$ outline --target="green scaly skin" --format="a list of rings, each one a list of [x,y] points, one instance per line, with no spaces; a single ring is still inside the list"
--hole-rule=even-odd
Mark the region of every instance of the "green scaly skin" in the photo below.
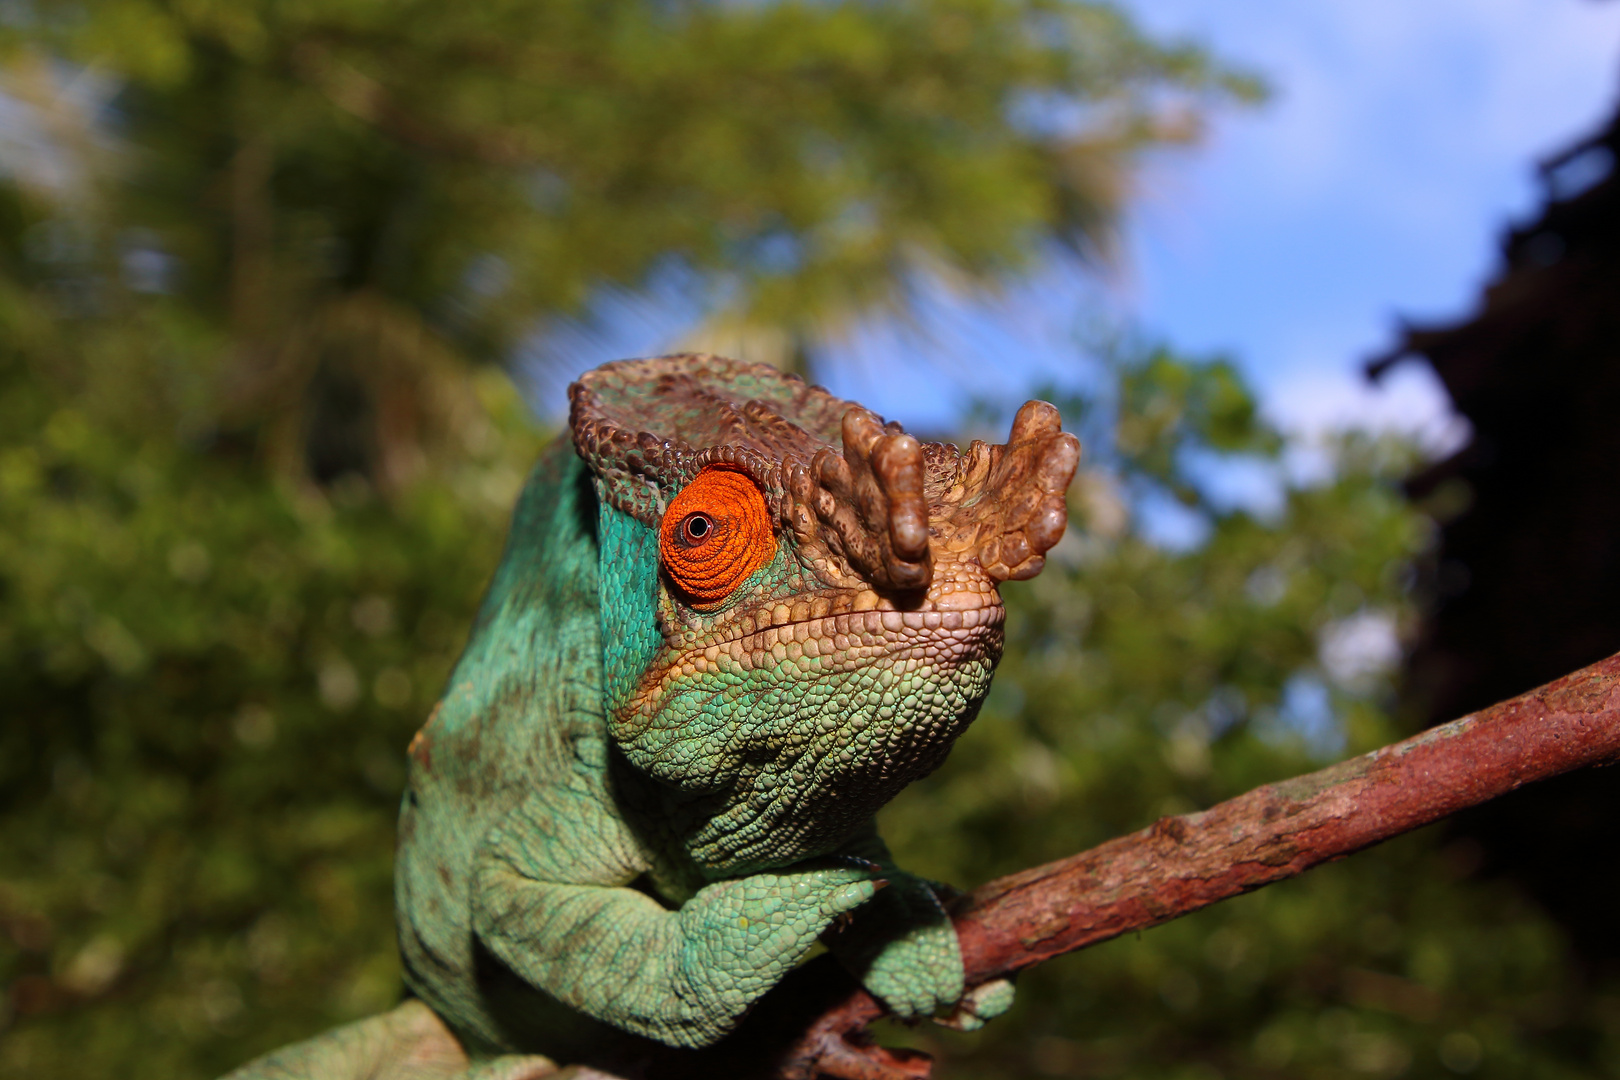
[[[897,1015],[972,1027],[1011,1004],[1005,983],[966,995],[958,939],[932,887],[897,869],[872,825],[873,814],[904,785],[938,766],[985,696],[1002,642],[998,580],[1033,574],[1062,527],[1061,495],[1078,451],[1042,412],[1044,521],[1025,528],[1031,543],[985,541],[1013,528],[993,520],[994,504],[1016,451],[923,447],[856,408],[843,420],[842,462],[810,461],[834,452],[846,404],[765,369],[705,356],[608,365],[576,392],[573,447],[562,441],[542,457],[519,500],[504,557],[446,693],[411,747],[411,772],[400,821],[395,903],[408,984],[478,1061],[519,1053],[564,1060],[622,1030],[680,1047],[712,1044],[821,940]],[[697,611],[659,567],[658,516],[722,443],[758,482],[775,516],[776,554],[715,608]],[[925,471],[930,488],[926,547],[903,524]],[[648,389],[658,373],[679,384],[667,392]]]

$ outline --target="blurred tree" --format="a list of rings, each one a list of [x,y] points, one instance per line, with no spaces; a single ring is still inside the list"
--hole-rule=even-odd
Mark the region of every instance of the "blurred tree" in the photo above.
[[[275,481],[227,444],[181,437],[211,336],[191,333],[181,314],[109,308],[84,326],[61,321],[58,268],[36,274],[14,241],[40,237],[41,208],[0,190],[0,539],[0,882],[0,1075],[202,1077],[219,1074],[259,1048],[389,1004],[399,991],[391,925],[391,832],[403,771],[402,748],[444,680],[498,548],[510,504],[540,441],[517,394],[502,377],[481,376],[466,389],[478,412],[462,424],[464,451],[384,504],[359,483],[337,483],[327,495]]]
[[[1075,525],[1037,580],[1010,588],[1007,651],[982,714],[940,772],[912,787],[884,813],[884,834],[918,872],[971,884],[1077,852],[1152,822],[1392,741],[1402,733],[1386,710],[1397,668],[1396,631],[1413,619],[1407,569],[1428,542],[1429,524],[1405,503],[1395,479],[1412,466],[1410,447],[1348,434],[1328,449],[1331,466],[1321,481],[1291,481],[1285,441],[1264,423],[1232,366],[1148,350],[1114,368],[1116,390],[1101,398],[1061,403],[1065,416],[1084,416],[1088,462],[1073,492]],[[1559,928],[1511,887],[1475,881],[1476,849],[1431,829],[1131,938],[1123,938],[1024,973],[1014,1014],[970,1036],[919,1028],[910,1040],[941,1056],[941,1077],[1112,1076],[1138,1078],[1620,1076],[1620,997],[1583,983]],[[1249,476],[1247,496],[1234,498],[1233,477]],[[1166,505],[1188,519],[1168,530]]]
[[[538,433],[497,367],[519,340],[608,284],[642,288],[673,267],[694,276],[719,316],[804,341],[875,304],[901,307],[920,274],[992,283],[1056,244],[1100,252],[1137,150],[1188,136],[1210,98],[1253,90],[1191,50],[1155,46],[1107,4],[1004,0],[795,4],[218,2],[0,2],[0,843],[0,1076],[211,1077],[269,1047],[389,1005],[397,993],[388,860],[403,748],[455,657]],[[1008,660],[990,705],[952,765],[893,808],[888,830],[919,868],[967,884],[1071,849],[1385,738],[1384,677],[1363,646],[1404,613],[1399,574],[1423,533],[1384,481],[1404,458],[1383,444],[1347,441],[1326,483],[1288,486],[1278,507],[1252,513],[1212,497],[1211,464],[1236,460],[1276,475],[1283,450],[1231,368],[1157,353],[1112,368],[1108,394],[1064,406],[1087,421],[1091,467],[1075,490],[1078,529],[1046,575],[1014,597]],[[1458,857],[1421,838],[1031,974],[1018,1012],[972,1039],[927,1034],[959,1075],[1585,1075],[1616,1070],[1620,1007],[1570,992],[1560,939],[1509,894],[1453,882],[1445,871]],[[1148,526],[1180,514],[1179,548]]]
[[[1505,697],[1620,650],[1620,433],[1614,415],[1620,388],[1620,187],[1615,165],[1620,137],[1620,115],[1542,167],[1546,201],[1537,217],[1508,231],[1503,241],[1503,266],[1482,295],[1476,314],[1459,324],[1408,329],[1398,347],[1372,367],[1375,374],[1411,355],[1431,365],[1472,430],[1468,445],[1410,478],[1408,492],[1444,521],[1435,555],[1424,566],[1425,617],[1403,684],[1407,710],[1419,724],[1435,723]],[[1609,900],[1620,888],[1620,865],[1589,854],[1608,847],[1620,809],[1620,779],[1610,771],[1583,771],[1494,802],[1459,818],[1454,827],[1483,845],[1482,873],[1511,876],[1561,919],[1589,967],[1620,976],[1620,932]]]
[[[496,555],[506,512],[540,439],[493,360],[604,285],[638,288],[676,270],[702,282],[698,303],[801,340],[875,304],[900,304],[917,275],[954,274],[984,285],[1029,263],[1048,242],[1100,251],[1136,150],[1191,136],[1204,103],[1253,88],[1190,50],[1152,44],[1108,5],[1020,1],[729,5],[572,2],[401,5],[27,0],[0,5],[0,739],[0,1075],[208,1077],[274,1045],[385,1006],[398,994],[388,862],[403,746],[437,692]]]
[[[156,292],[220,341],[211,422],[257,446],[286,473],[326,480],[348,471],[395,490],[444,442],[464,404],[456,359],[501,359],[548,315],[575,310],[601,285],[636,285],[685,267],[727,318],[779,328],[801,341],[875,305],[900,303],[918,274],[949,274],[982,285],[1024,267],[1051,241],[1085,252],[1103,248],[1137,150],[1194,135],[1201,106],[1214,96],[1253,96],[1254,83],[1210,64],[1199,50],[1154,44],[1109,4],[1011,0],[735,4],[504,0],[470,5],[324,0],[318,3],[33,0],[5,8],[0,55],[21,95],[50,104],[66,80],[103,79],[110,95],[97,121],[110,145],[87,171],[73,224],[128,269],[165,268],[130,284]]]

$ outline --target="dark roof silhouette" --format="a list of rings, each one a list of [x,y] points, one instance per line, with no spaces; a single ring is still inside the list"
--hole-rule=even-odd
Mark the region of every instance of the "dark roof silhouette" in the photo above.
[[[1407,665],[1403,695],[1407,709],[1424,725],[1452,719],[1620,650],[1620,182],[1614,165],[1620,152],[1619,114],[1603,130],[1542,165],[1545,202],[1535,221],[1509,231],[1502,242],[1504,265],[1484,291],[1475,315],[1453,326],[1407,327],[1397,348],[1368,366],[1374,379],[1394,364],[1418,356],[1431,365],[1474,431],[1466,447],[1410,479],[1407,491],[1441,521],[1438,551],[1422,577],[1427,614]],[[1579,773],[1501,799],[1459,821],[1455,831],[1483,857],[1484,870],[1515,877],[1568,928],[1579,955],[1596,962],[1620,961],[1620,924],[1612,917],[1620,873],[1613,840],[1620,823],[1620,769]]]

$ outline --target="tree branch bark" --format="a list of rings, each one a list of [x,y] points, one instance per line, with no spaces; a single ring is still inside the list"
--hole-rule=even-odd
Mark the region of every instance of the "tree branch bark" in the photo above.
[[[1620,762],[1620,658],[1618,654],[1517,697],[1365,755],[1287,781],[1266,785],[1205,811],[1161,819],[1149,827],[1071,857],[988,882],[952,906],[970,986],[1009,975],[1062,954],[1169,921],[1227,898],[1288,878],[1535,782],[1575,769]],[[794,1080],[828,1076],[848,1080],[897,1080],[929,1076],[926,1056],[876,1047],[865,1028],[883,1015],[883,1008],[824,957],[801,968],[774,990],[738,1031],[718,1046],[701,1052],[674,1051],[648,1043],[623,1048],[604,1064],[622,1075],[672,1080],[689,1076],[767,1077]]]

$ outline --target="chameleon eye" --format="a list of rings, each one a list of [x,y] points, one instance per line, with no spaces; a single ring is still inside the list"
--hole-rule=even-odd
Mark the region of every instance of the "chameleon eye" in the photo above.
[[[714,526],[712,520],[701,512],[688,515],[681,523],[677,531],[678,541],[690,548],[700,545],[712,535]]]
[[[776,542],[762,493],[746,475],[730,468],[711,466],[702,470],[668,505],[660,530],[660,558],[673,581],[699,609],[723,601],[745,580],[774,556]]]

